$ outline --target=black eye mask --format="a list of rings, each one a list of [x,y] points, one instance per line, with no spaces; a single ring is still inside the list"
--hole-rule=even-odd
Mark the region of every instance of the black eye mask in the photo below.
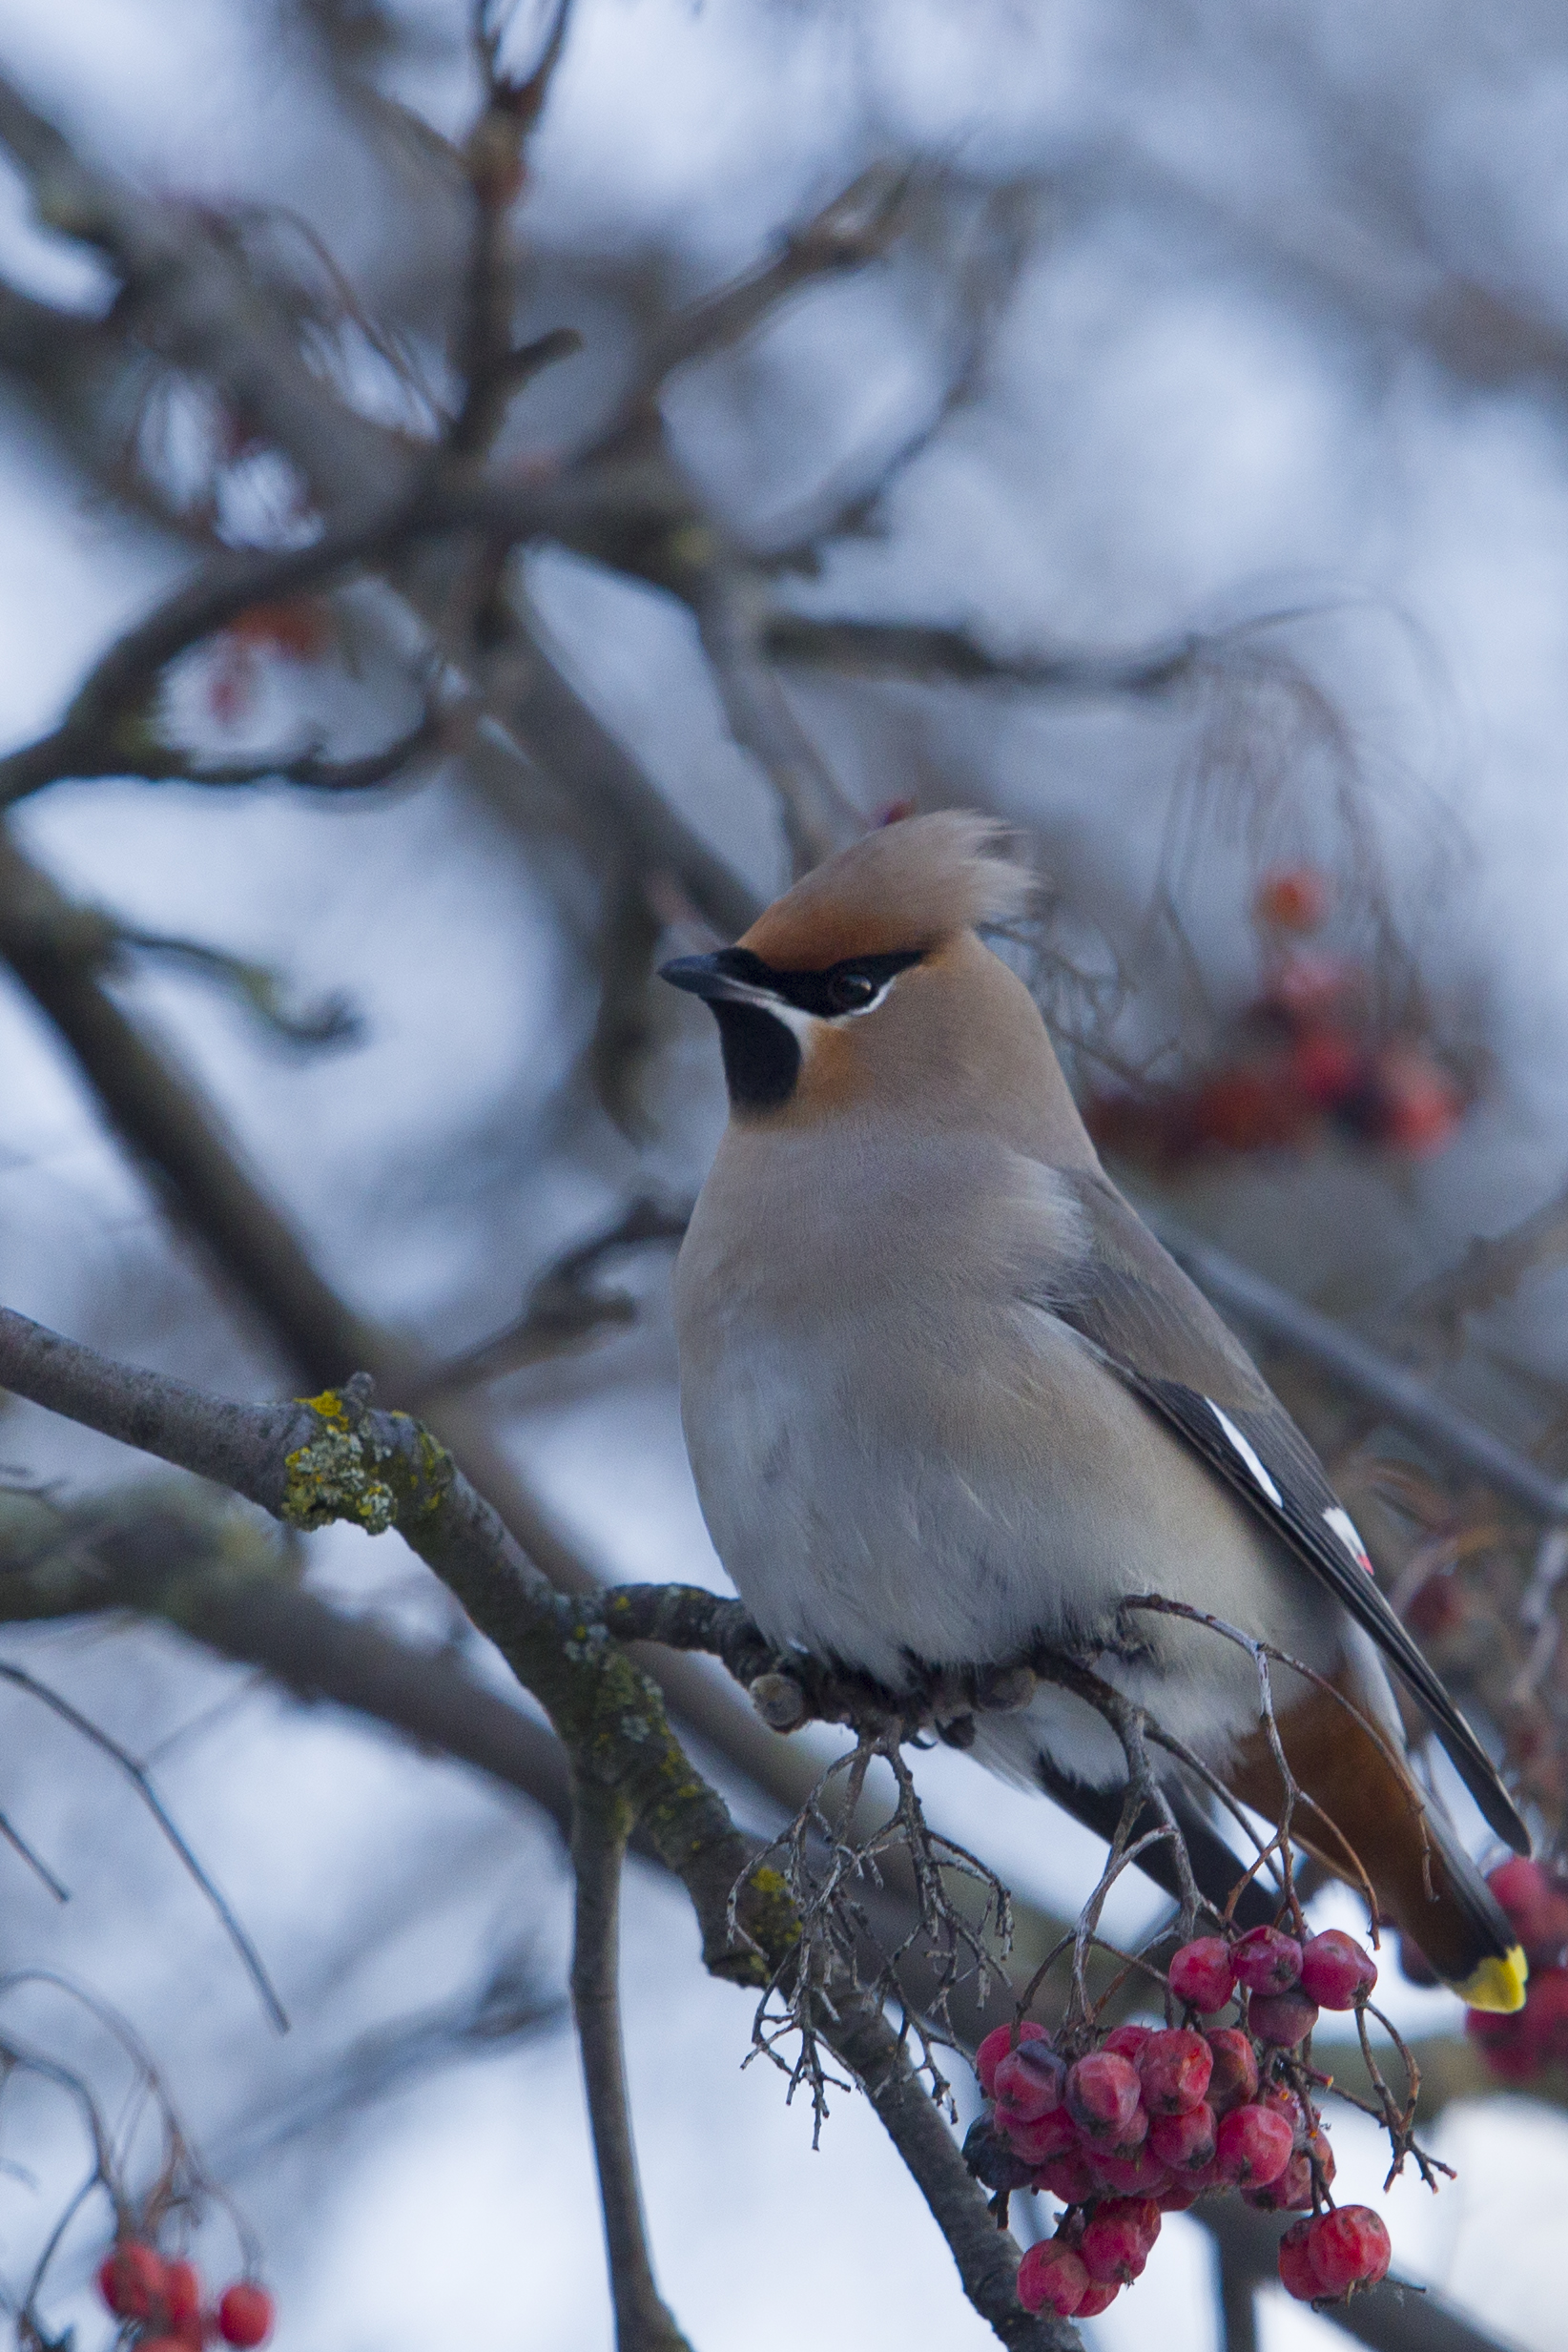
[[[869,1008],[895,976],[922,959],[918,949],[846,959],[821,971],[776,971],[749,950],[737,948],[722,951],[712,962],[731,977],[819,1019],[833,1020]]]

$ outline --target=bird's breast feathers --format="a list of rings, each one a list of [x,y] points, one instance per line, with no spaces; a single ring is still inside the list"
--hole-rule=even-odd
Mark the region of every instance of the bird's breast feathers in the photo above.
[[[1008,1150],[934,1140],[911,1166],[856,1159],[808,1185],[778,1164],[715,1169],[683,1252],[676,1286],[683,1417],[699,1496],[719,1557],[770,1637],[854,1662],[890,1681],[903,1679],[911,1660],[973,1662],[1012,1655],[1034,1640],[1109,1640],[1120,1600],[1152,1589],[1252,1620],[1261,1593],[1269,1631],[1331,1666],[1339,1620],[1246,1509],[1050,1304],[1048,1267],[1069,1290],[1088,1236],[1078,1200],[1057,1173]]]

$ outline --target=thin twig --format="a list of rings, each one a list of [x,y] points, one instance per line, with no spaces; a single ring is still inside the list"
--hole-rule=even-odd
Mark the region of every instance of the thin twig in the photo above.
[[[128,1751],[58,1693],[21,1667],[0,1660],[0,1678],[34,1698],[112,1760],[131,1783],[151,1816],[217,1916],[238,1955],[277,2030],[287,2032],[289,2021],[260,1955],[239,1918],[195,1854],[162,1801],[148,1772]]]

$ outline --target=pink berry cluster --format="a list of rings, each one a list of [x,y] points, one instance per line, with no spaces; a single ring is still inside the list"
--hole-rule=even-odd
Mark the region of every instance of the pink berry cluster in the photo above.
[[[1568,2063],[1568,1887],[1532,1859],[1513,1858],[1489,1873],[1488,1884],[1509,1919],[1531,1967],[1524,2008],[1511,2014],[1468,2011],[1466,2032],[1475,2039],[1490,2071],[1506,2083],[1523,2084],[1552,2065]]]
[[[1206,2194],[1233,2190],[1262,2210],[1312,2215],[1286,2235],[1280,2276],[1290,2292],[1314,2300],[1333,2300],[1387,2272],[1390,2241],[1379,2218],[1367,2208],[1331,2208],[1332,2154],[1309,2089],[1301,2051],[1322,2009],[1349,2010],[1366,1999],[1378,1976],[1372,1956],[1350,1936],[1333,1929],[1303,1941],[1275,1928],[1259,1928],[1238,1937],[1207,1936],[1182,1946],[1168,1964],[1171,2008],[1184,2021],[1162,2030],[1123,2024],[1073,2056],[1033,2021],[995,2029],[979,2047],[976,2069],[992,2107],[969,2133],[964,2151],[972,2171],[1001,2197],[1023,2186],[1049,2193],[1066,2208],[1054,2237],[1030,2248],[1019,2269],[1019,2297],[1027,2309],[1083,2319],[1096,2316],[1142,2273],[1167,2212],[1186,2210]],[[1201,2024],[1235,2002],[1238,2022]],[[1293,2249],[1310,2241],[1307,2269]]]
[[[271,2335],[275,2315],[274,2300],[266,2288],[247,2279],[230,2283],[213,2305],[206,2304],[200,2274],[190,2260],[166,2259],[142,2239],[121,2238],[99,2264],[96,2282],[109,2310],[134,2330],[136,2352],[195,2352],[217,2340],[235,2347],[258,2347]]]

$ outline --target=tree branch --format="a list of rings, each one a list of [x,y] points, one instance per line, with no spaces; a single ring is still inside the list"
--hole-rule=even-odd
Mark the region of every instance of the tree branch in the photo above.
[[[614,1787],[579,1773],[574,1777],[571,1847],[576,1890],[571,1993],[599,2183],[608,2264],[615,2313],[617,2352],[691,2352],[688,2341],[658,2293],[652,2270],[631,2130],[619,2003],[619,1894],[629,1817]]]
[[[404,1415],[372,1411],[363,1377],[308,1402],[238,1406],[211,1398],[167,1376],[120,1365],[8,1310],[0,1309],[0,1387],[235,1490],[290,1524],[307,1528],[340,1518],[377,1534],[396,1525],[547,1709],[581,1780],[586,1771],[609,1786],[688,1889],[702,1933],[705,1965],[729,1980],[765,1986],[789,1966],[797,1932],[784,1891],[753,1861],[718,1796],[694,1770],[671,1731],[657,1688],[609,1635],[602,1610],[561,1594],[520,1553],[499,1519],[430,1434]],[[821,2038],[861,2080],[953,2250],[967,2295],[1002,2342],[1021,2352],[1077,2352],[1079,2339],[1070,2326],[1023,2314],[1013,2290],[1019,2249],[994,2223],[986,2201],[877,2003],[849,1983],[825,1986]]]

